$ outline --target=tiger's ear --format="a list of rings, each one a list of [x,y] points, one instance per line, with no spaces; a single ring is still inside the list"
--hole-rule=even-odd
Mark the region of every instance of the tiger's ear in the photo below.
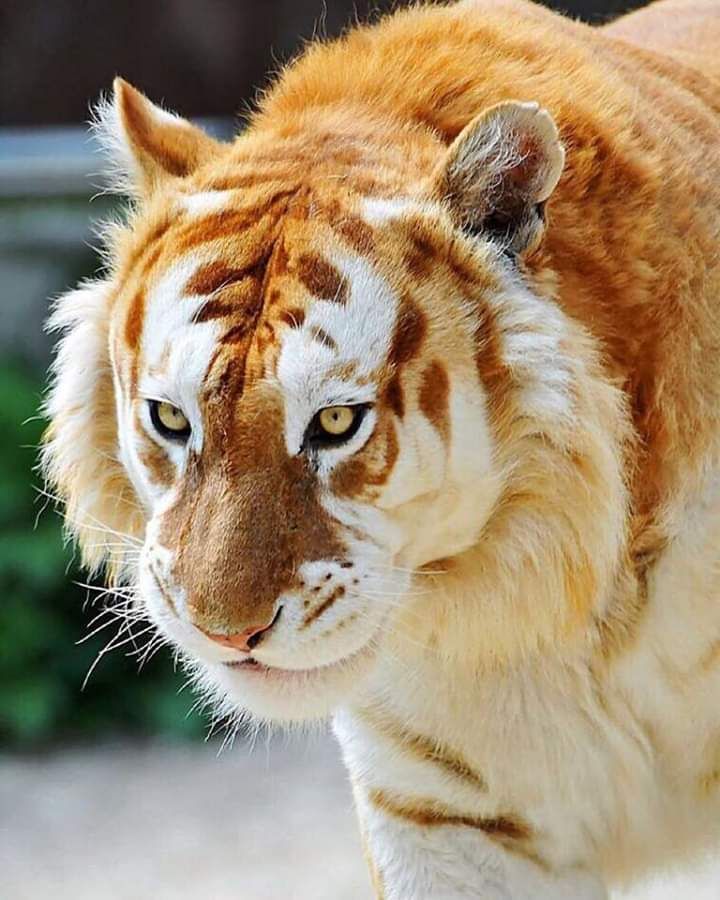
[[[141,198],[147,197],[173,180],[187,176],[219,152],[222,145],[188,121],[155,105],[122,78],[115,78],[113,85],[113,98],[101,100],[95,111],[94,132],[110,159],[114,189]]]
[[[469,231],[500,243],[504,251],[517,255],[533,249],[541,239],[545,224],[544,206],[558,182],[564,165],[564,153],[554,121],[548,112],[535,103],[508,101],[491,107],[469,123],[450,146],[433,177],[433,195],[448,203],[460,224]]]

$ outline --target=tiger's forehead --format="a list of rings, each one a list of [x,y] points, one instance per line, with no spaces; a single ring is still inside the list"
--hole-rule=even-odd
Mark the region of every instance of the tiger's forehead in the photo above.
[[[397,312],[398,295],[376,266],[378,229],[382,219],[405,212],[407,203],[372,203],[349,197],[343,205],[335,193],[326,205],[314,195],[275,190],[250,205],[233,190],[195,192],[179,197],[173,220],[155,226],[134,263],[140,275],[128,301],[122,337],[131,357],[132,383],[145,394],[159,394],[187,407],[196,391],[238,394],[260,380],[276,379],[286,392],[312,397],[317,390],[349,383],[366,384],[385,359]]]

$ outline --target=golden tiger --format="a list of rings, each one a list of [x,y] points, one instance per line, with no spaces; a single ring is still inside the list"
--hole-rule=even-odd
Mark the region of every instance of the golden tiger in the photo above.
[[[107,563],[111,580],[136,587],[141,607],[220,704],[278,723],[331,716],[351,778],[376,897],[509,900],[601,900],[613,886],[712,846],[720,819],[720,6],[715,0],[664,0],[601,29],[573,22],[523,0],[465,0],[456,4],[415,6],[310,48],[283,72],[234,143],[219,143],[118,80],[96,123],[132,203],[125,221],[107,230],[107,275],[61,298],[51,324],[62,332],[49,399],[45,466],[91,569]]]

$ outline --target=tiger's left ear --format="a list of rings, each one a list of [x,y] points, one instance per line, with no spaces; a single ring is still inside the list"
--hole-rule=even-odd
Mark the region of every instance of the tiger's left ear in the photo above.
[[[141,93],[121,78],[115,78],[112,99],[101,100],[95,112],[94,130],[99,141],[109,155],[112,172],[114,189],[141,198],[146,198],[172,181],[189,175],[221,150],[222,145],[188,121],[155,105]]]
[[[544,205],[560,179],[565,156],[554,121],[548,112],[535,103],[508,101],[490,108],[471,121],[453,142],[433,176],[432,190],[435,197],[448,203],[459,223],[467,230],[499,243],[505,251],[515,255],[524,253],[536,247],[542,236],[545,225]]]

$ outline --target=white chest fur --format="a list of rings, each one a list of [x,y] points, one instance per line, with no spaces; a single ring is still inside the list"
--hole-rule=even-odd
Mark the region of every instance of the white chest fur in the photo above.
[[[367,695],[356,708],[339,713],[335,726],[355,788],[372,858],[396,882],[408,864],[425,872],[417,883],[433,884],[426,843],[440,843],[439,853],[462,884],[465,877],[478,885],[495,879],[500,886],[490,897],[544,897],[539,881],[526,891],[527,860],[510,859],[483,836],[461,827],[415,828],[392,816],[379,814],[368,798],[378,794],[400,797],[452,811],[457,820],[518,814],[532,826],[534,852],[552,872],[566,872],[563,881],[552,883],[548,897],[565,897],[566,879],[579,870],[613,881],[638,874],[647,866],[657,865],[716,839],[720,816],[720,634],[720,481],[683,515],[683,526],[652,572],[647,608],[630,647],[599,677],[589,654],[579,650],[573,659],[539,661],[509,673],[474,677],[444,668],[440,655],[425,651],[397,636]],[[570,880],[567,897],[603,897],[592,878],[582,888]],[[447,748],[478,778],[467,777],[432,746]],[[388,896],[425,896],[416,884],[412,893]],[[449,892],[447,896],[476,896]]]

